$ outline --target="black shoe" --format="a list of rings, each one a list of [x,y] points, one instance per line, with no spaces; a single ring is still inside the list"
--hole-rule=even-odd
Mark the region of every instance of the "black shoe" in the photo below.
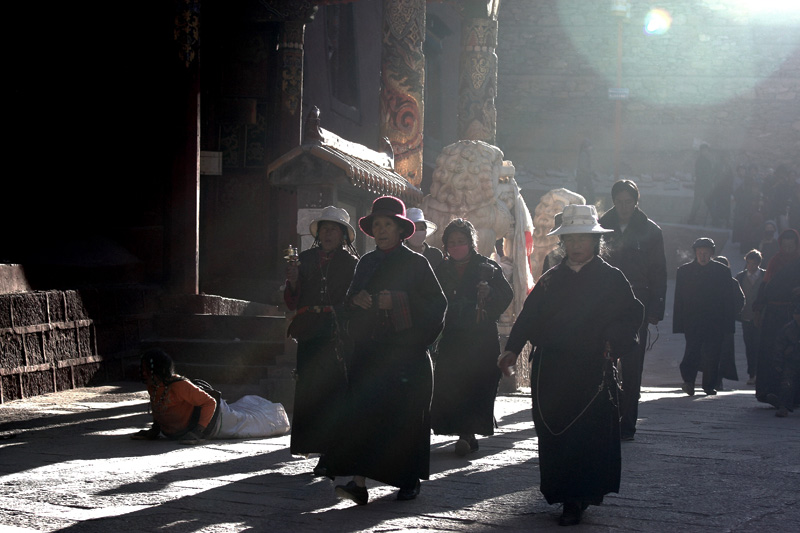
[[[780,407],[780,401],[777,395],[773,393],[767,394],[765,401],[777,409]]]
[[[580,502],[565,502],[563,505],[563,509],[562,514],[559,520],[559,525],[566,526],[576,525],[580,523],[582,517],[583,511],[586,507]]]
[[[397,500],[404,501],[412,500],[416,498],[420,491],[421,482],[417,480],[416,484],[413,488],[405,489],[400,489],[397,494]]]
[[[695,391],[694,383],[690,382],[684,382],[681,388],[687,395],[692,396],[694,395]]]
[[[634,435],[632,434],[622,434],[621,437],[621,441],[634,441]]]
[[[713,389],[704,389],[705,394],[709,396],[712,396],[717,394],[717,391]]]
[[[479,450],[479,446],[478,442],[474,434],[469,436],[461,436],[457,442],[455,448],[455,452],[457,456],[461,457],[465,456],[470,453],[473,453]]]
[[[335,488],[335,493],[339,498],[352,500],[359,505],[366,505],[368,502],[368,492],[366,487],[358,487],[354,481],[350,481],[345,485],[337,485]]]

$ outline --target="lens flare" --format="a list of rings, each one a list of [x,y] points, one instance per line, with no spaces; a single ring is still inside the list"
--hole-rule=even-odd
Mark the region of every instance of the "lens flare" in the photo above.
[[[645,16],[643,32],[647,35],[663,35],[669,30],[672,22],[672,18],[669,12],[663,9],[653,9]]]

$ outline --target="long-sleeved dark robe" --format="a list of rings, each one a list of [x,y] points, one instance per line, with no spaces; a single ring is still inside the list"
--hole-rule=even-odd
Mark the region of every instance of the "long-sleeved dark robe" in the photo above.
[[[611,349],[610,357],[630,351],[637,341],[637,332],[643,319],[643,306],[635,297],[627,280],[621,272],[597,256],[577,272],[570,269],[565,260],[542,276],[529,295],[510,333],[505,349],[519,354],[528,340],[534,348],[531,358],[532,411],[539,444],[541,492],[549,503],[572,501],[600,504],[605,494],[619,491],[621,463],[619,416],[616,385],[611,370],[611,360],[605,357],[607,342]]]
[[[287,287],[284,297],[290,309],[297,310],[287,333],[298,340],[295,390],[290,447],[292,454],[324,453],[331,443],[341,412],[346,386],[346,381],[343,363],[337,359],[336,344],[336,323],[333,308],[342,304],[352,279],[358,259],[342,248],[333,252],[327,261],[320,248],[312,248],[299,254],[299,277],[295,292]]]
[[[494,428],[494,404],[500,373],[496,363],[500,352],[497,321],[513,299],[513,290],[505,278],[498,264],[479,254],[472,254],[461,275],[455,261],[447,259],[434,271],[448,300],[448,305],[443,334],[439,341],[435,364],[433,401],[431,409],[432,428],[435,434],[462,435],[480,434],[492,436]],[[488,282],[491,292],[478,318],[477,286],[482,279]],[[486,268],[486,279],[481,277],[481,264]],[[489,268],[493,272],[489,279]]]
[[[328,476],[358,475],[401,488],[413,488],[420,479],[428,479],[430,467],[430,408],[432,389],[432,365],[428,348],[441,331],[447,304],[446,299],[427,259],[401,245],[386,253],[379,249],[364,255],[359,262],[348,295],[346,324],[351,349],[347,360],[348,382],[345,417],[338,433],[337,441],[326,456]],[[352,297],[363,289],[373,295],[373,308],[366,310],[352,304]],[[378,294],[383,290],[391,291],[393,306],[391,310],[378,310]]]
[[[792,319],[792,309],[800,300],[800,257],[776,273],[770,281],[762,284],[754,306],[762,316],[760,324],[758,360],[757,362],[756,397],[758,401],[768,403],[767,396],[771,393],[778,394],[781,377],[775,369],[775,342],[780,329]]]

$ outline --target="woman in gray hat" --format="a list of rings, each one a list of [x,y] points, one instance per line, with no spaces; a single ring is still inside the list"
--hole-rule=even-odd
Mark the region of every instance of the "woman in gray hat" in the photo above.
[[[338,359],[336,350],[337,330],[334,308],[343,302],[358,260],[352,245],[355,233],[346,210],[331,205],[323,209],[319,217],[310,223],[310,233],[316,238],[311,248],[300,253],[297,261],[290,261],[287,267],[284,299],[288,309],[296,311],[287,333],[298,341],[295,392],[290,449],[293,455],[322,454],[314,470],[314,475],[325,475],[325,451],[329,447],[340,412],[346,384],[343,362]]]
[[[537,281],[513,327],[498,365],[507,375],[528,341],[533,346],[530,375],[533,404],[532,413],[539,441],[540,489],[549,504],[563,503],[562,525],[578,524],[586,507],[602,503],[605,494],[619,491],[621,464],[619,415],[613,358],[635,347],[638,329],[643,319],[643,305],[635,298],[625,275],[599,257],[601,235],[610,231],[600,227],[594,205],[568,205],[563,209],[561,225],[549,234],[560,236],[566,257]]]
[[[348,384],[345,415],[336,443],[327,454],[328,476],[354,476],[350,482],[336,487],[336,495],[363,505],[368,503],[367,478],[400,488],[396,499],[411,500],[420,492],[420,479],[428,479],[430,466],[430,406],[432,390],[432,366],[427,348],[441,332],[447,301],[427,259],[403,246],[403,241],[415,233],[415,225],[406,215],[405,205],[397,197],[383,196],[374,201],[371,213],[358,221],[360,229],[375,240],[377,248],[360,258],[346,300],[347,332],[351,345],[347,358]]]

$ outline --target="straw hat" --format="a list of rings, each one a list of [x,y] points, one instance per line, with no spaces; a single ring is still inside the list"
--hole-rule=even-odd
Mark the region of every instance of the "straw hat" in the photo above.
[[[583,205],[571,204],[566,206],[561,214],[562,221],[560,226],[551,231],[548,235],[579,234],[600,234],[613,232],[613,230],[603,228],[599,223],[595,206],[593,205]]]
[[[355,230],[350,224],[350,214],[344,209],[333,206],[326,206],[322,211],[319,217],[313,220],[309,227],[311,235],[317,238],[318,224],[323,221],[328,221],[340,224],[346,229],[350,244],[355,241]]]
[[[414,222],[407,218],[405,204],[398,198],[391,196],[382,196],[375,199],[372,205],[372,210],[370,214],[359,219],[359,226],[363,232],[371,237],[375,237],[372,233],[372,222],[374,217],[380,215],[392,217],[400,226],[402,230],[404,239],[409,237],[415,233],[415,226]]]
[[[415,223],[420,222],[425,223],[426,227],[426,237],[427,237],[434,233],[437,228],[436,224],[424,218],[424,214],[422,210],[418,208],[408,208],[407,211],[407,217]]]

